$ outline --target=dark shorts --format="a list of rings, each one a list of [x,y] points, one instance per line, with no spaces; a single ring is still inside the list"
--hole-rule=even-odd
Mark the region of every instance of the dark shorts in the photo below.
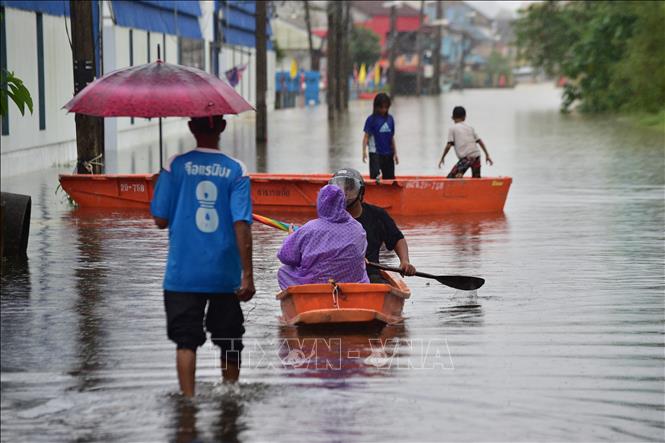
[[[374,179],[378,177],[380,172],[382,179],[395,179],[395,166],[394,162],[393,155],[386,155],[375,153],[369,153],[369,160],[370,178]]]
[[[388,282],[383,276],[378,269],[368,267],[367,270],[368,277],[370,281],[370,283],[377,284],[389,284]]]
[[[164,290],[164,300],[167,319],[167,334],[169,339],[176,343],[178,349],[190,349],[194,351],[206,341],[206,330],[210,332],[212,342],[220,348],[222,360],[236,361],[240,362],[240,356],[243,348],[242,337],[245,331],[243,324],[244,318],[240,303],[235,294],[217,294],[176,292]]]
[[[447,177],[448,178],[461,178],[468,169],[470,166],[472,170],[472,178],[479,178],[482,176],[480,175],[481,165],[480,156],[473,158],[463,158],[459,160],[451,170]]]

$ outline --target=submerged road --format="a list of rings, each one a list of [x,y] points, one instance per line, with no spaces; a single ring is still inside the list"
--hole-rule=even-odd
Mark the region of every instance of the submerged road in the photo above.
[[[665,147],[662,133],[640,129],[615,119],[559,114],[559,91],[546,84],[506,90],[470,90],[429,98],[398,98],[393,107],[400,158],[398,173],[444,173],[436,168],[454,105],[466,106],[469,121],[487,144],[496,166],[483,168],[483,174],[514,177],[504,214],[397,219],[409,241],[412,261],[420,270],[430,273],[480,275],[488,282],[474,297],[423,279],[408,279],[413,295],[405,306],[405,324],[366,334],[314,334],[279,328],[275,256],[284,234],[255,223],[254,228],[256,297],[245,305],[247,355],[239,386],[220,386],[216,351],[208,341],[198,356],[198,399],[192,404],[178,398],[173,345],[167,340],[161,286],[167,248],[167,234],[156,229],[147,213],[72,210],[57,187],[57,169],[2,180],[2,191],[31,194],[33,203],[28,265],[12,267],[2,279],[1,314],[1,441],[192,441],[357,441],[662,440],[664,429],[664,307]],[[360,160],[362,127],[372,103],[353,102],[348,116],[328,126],[325,107],[272,112],[267,147],[255,147],[252,121],[234,119],[222,139],[223,150],[242,159],[253,172],[322,172],[348,165],[366,171]],[[121,151],[118,159],[120,172],[155,172],[159,163],[155,147]],[[189,139],[168,141],[167,155],[189,148]],[[320,368],[303,360],[313,354]]]

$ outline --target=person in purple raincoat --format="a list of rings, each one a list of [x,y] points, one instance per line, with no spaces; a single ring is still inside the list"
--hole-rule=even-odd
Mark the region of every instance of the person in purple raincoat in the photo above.
[[[346,209],[345,193],[336,185],[326,185],[319,192],[317,203],[318,218],[307,223],[286,238],[277,256],[283,265],[278,272],[278,282],[282,289],[295,285],[318,283],[327,283],[331,278],[336,282],[369,283],[365,265],[365,253],[367,245],[366,234],[361,224],[352,218]]]

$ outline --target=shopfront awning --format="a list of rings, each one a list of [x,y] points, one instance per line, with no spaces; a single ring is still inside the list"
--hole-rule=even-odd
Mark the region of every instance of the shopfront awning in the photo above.
[[[197,39],[203,39],[198,19],[201,15],[201,9],[198,1],[177,0],[112,0],[113,12],[117,25],[125,27]]]

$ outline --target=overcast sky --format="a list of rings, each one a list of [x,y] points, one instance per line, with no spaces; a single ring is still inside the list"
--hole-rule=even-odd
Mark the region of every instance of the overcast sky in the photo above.
[[[471,5],[487,15],[493,17],[502,9],[506,9],[511,11],[515,14],[518,9],[527,5],[533,1],[518,0],[516,1],[475,1],[471,0],[466,2]]]

